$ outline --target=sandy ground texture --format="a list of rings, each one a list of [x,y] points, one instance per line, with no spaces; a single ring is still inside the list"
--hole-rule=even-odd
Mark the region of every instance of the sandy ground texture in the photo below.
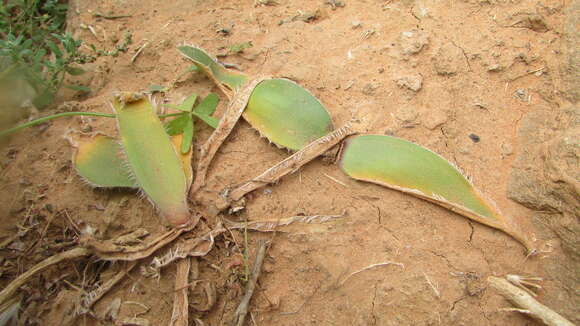
[[[407,139],[439,153],[467,173],[479,189],[535,240],[541,254],[527,259],[520,244],[501,232],[481,225],[425,201],[385,188],[348,179],[335,165],[316,160],[295,173],[248,196],[245,209],[230,218],[237,220],[265,220],[301,215],[345,215],[324,225],[294,225],[274,235],[233,231],[217,237],[214,250],[194,262],[198,280],[190,288],[190,323],[196,318],[211,326],[227,323],[242,297],[247,276],[245,262],[253,262],[257,239],[272,240],[245,325],[541,325],[527,316],[501,310],[512,305],[486,285],[486,277],[513,274],[544,277],[538,299],[577,324],[580,320],[578,291],[580,251],[578,241],[579,181],[578,48],[578,1],[476,0],[447,1],[431,0],[327,0],[161,1],[107,0],[103,1],[72,1],[68,30],[97,49],[112,50],[130,35],[133,43],[116,57],[102,57],[85,67],[89,72],[70,81],[93,89],[87,97],[63,90],[55,112],[82,110],[111,113],[107,102],[116,90],[141,91],[158,84],[168,88],[157,101],[177,102],[193,92],[203,95],[213,92],[223,97],[215,116],[220,116],[228,101],[205,76],[187,72],[190,65],[175,48],[184,43],[197,45],[249,75],[272,75],[290,78],[310,90],[327,107],[338,127],[354,116],[364,118],[371,133],[393,135]],[[116,135],[113,119],[74,117],[34,127],[11,138],[0,150],[0,237],[0,285],[4,285],[46,257],[77,246],[80,234],[91,231],[104,240],[141,228],[157,235],[167,229],[150,204],[129,191],[94,190],[77,177],[70,160],[73,151],[65,136],[98,131]],[[126,265],[89,258],[55,265],[22,287],[22,325],[61,325],[77,295],[98,288]],[[75,325],[112,325],[130,321],[168,326],[172,311],[175,264],[162,269],[160,277],[145,277],[138,266],[95,305],[93,311],[78,318]],[[192,208],[205,215],[207,226],[217,222],[208,214],[221,189],[246,181],[289,155],[262,138],[245,122],[241,120],[212,163],[207,184],[192,202]],[[210,136],[211,129],[198,123],[195,151]],[[370,268],[343,281],[348,274],[385,261],[393,263]],[[230,47],[250,41],[252,46],[237,54]]]

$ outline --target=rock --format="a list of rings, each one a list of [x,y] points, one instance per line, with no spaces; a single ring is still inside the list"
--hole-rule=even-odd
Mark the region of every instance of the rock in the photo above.
[[[518,142],[521,148],[520,153],[516,159],[508,183],[507,195],[511,199],[531,209],[551,214],[550,221],[546,221],[563,240],[563,245],[580,260],[580,244],[577,239],[580,232],[580,226],[577,222],[573,226],[557,227],[560,221],[576,220],[576,213],[580,210],[580,172],[578,168],[580,161],[580,141],[577,137],[580,133],[580,111],[576,108],[555,112],[548,108],[536,109],[523,118],[518,134]],[[572,228],[576,234],[572,239],[567,235]]]
[[[394,79],[397,84],[399,87],[408,89],[414,92],[418,92],[422,87],[423,78],[420,74],[416,73],[417,74],[411,74],[399,76]]]
[[[552,293],[546,293],[545,302],[556,302],[560,305],[561,313],[575,323],[580,322],[580,309],[576,303],[577,299],[578,271],[580,267],[580,223],[578,223],[578,212],[580,212],[580,170],[578,169],[580,157],[580,146],[578,138],[580,131],[580,110],[576,107],[553,108],[549,107],[532,107],[530,112],[521,120],[518,136],[518,155],[513,164],[514,167],[509,176],[507,194],[509,198],[533,210],[533,220],[538,232],[534,235],[541,240],[535,243],[542,250],[553,253],[543,256],[543,264],[546,274],[550,276],[559,290]]]
[[[496,63],[487,67],[487,71],[490,72],[499,72],[504,70],[505,68],[501,65]]]
[[[512,145],[506,143],[502,143],[500,146],[500,149],[502,157],[504,157],[509,156],[513,154],[513,149]]]
[[[372,83],[368,83],[363,87],[362,92],[364,95],[371,96],[375,94],[376,89],[377,89],[380,87],[376,84]]]
[[[435,70],[439,75],[448,75],[446,76],[455,75],[461,69],[459,68],[465,65],[464,61],[465,58],[461,49],[457,47],[450,43],[447,43],[439,48],[435,56],[432,58]]]
[[[428,45],[429,41],[428,34],[425,32],[414,29],[413,30],[407,31],[402,32],[399,37],[399,43],[402,55],[411,55],[419,53],[422,49]]]
[[[444,124],[447,120],[448,118],[446,113],[442,111],[436,110],[431,110],[426,113],[426,114],[422,119],[422,123],[427,129],[432,130],[433,130]]]
[[[475,143],[481,142],[480,141],[480,137],[477,135],[472,133],[467,136]]]
[[[534,32],[543,33],[547,32],[549,29],[547,25],[543,16],[536,14],[522,13],[524,14],[517,14],[512,17],[512,21],[509,26],[524,28],[527,28],[534,31]]]
[[[416,108],[412,106],[402,106],[396,111],[395,116],[403,128],[412,128],[418,124],[417,121],[419,114]]]

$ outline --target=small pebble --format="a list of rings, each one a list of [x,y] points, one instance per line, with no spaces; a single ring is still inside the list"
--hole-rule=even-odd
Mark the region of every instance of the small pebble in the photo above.
[[[480,141],[480,137],[478,135],[471,133],[473,134],[469,134],[469,138],[475,143],[478,143]]]

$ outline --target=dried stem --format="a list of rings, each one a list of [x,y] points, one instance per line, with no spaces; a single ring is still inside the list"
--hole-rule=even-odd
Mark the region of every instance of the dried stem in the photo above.
[[[231,132],[245,109],[250,96],[256,86],[267,77],[261,77],[251,81],[246,84],[238,91],[234,95],[221,119],[219,124],[206,143],[201,148],[200,158],[196,172],[196,177],[190,192],[192,197],[199,189],[205,185],[207,171],[214,156],[219,148]]]
[[[302,149],[270,168],[260,175],[245,183],[229,192],[229,196],[223,202],[219,203],[217,208],[221,211],[229,207],[231,203],[240,200],[245,194],[264,186],[275,182],[286,175],[295,172],[301,167],[314,159],[342,141],[347,136],[360,132],[358,125],[354,121],[350,121],[342,127],[314,141],[306,146]]]
[[[36,274],[55,264],[57,264],[65,260],[74,259],[90,255],[91,251],[87,248],[79,247],[57,254],[46,259],[19,276],[6,286],[0,293],[0,305],[4,303],[12,297],[17,290]]]
[[[110,240],[100,241],[93,238],[82,239],[85,246],[93,250],[95,254],[104,260],[122,260],[127,261],[138,260],[149,256],[162,247],[172,242],[183,233],[191,230],[196,226],[193,224],[186,227],[179,228],[175,228],[157,237],[157,238],[150,242],[129,247],[128,246],[116,244],[114,240]]]
[[[129,262],[127,266],[120,271],[116,273],[113,277],[100,286],[95,290],[88,293],[82,297],[80,301],[80,305],[77,309],[77,313],[80,314],[88,312],[95,303],[97,302],[107,293],[119,282],[137,265],[137,262]]]
[[[263,240],[258,243],[258,247],[259,246],[252,272],[251,277],[246,287],[246,292],[239,305],[235,313],[233,321],[231,325],[234,326],[243,326],[249,308],[249,304],[254,292],[256,287],[257,281],[261,273],[262,266],[268,244],[268,242]]]
[[[518,311],[529,315],[541,321],[548,326],[573,326],[575,325],[557,313],[535,300],[533,297],[523,290],[513,285],[506,280],[501,278],[490,276],[488,279],[489,284],[494,288],[500,292],[500,294],[517,306],[523,308],[523,310],[516,309],[515,311]]]
[[[189,282],[188,278],[191,264],[191,258],[180,259],[177,264],[175,282],[175,290],[173,311],[169,326],[188,326],[188,310],[189,302],[188,298],[189,286]]]

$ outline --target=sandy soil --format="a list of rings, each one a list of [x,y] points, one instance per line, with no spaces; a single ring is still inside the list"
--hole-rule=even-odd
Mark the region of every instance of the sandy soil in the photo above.
[[[251,75],[267,74],[286,77],[301,83],[323,102],[338,127],[354,116],[365,118],[372,133],[393,135],[411,140],[441,154],[471,176],[475,185],[536,239],[542,254],[527,260],[520,245],[505,234],[473,222],[427,202],[385,188],[348,179],[335,165],[316,160],[282,181],[248,196],[246,209],[232,218],[239,220],[273,219],[299,215],[346,215],[333,223],[309,226],[294,226],[274,235],[248,233],[251,262],[258,238],[273,239],[246,325],[540,325],[526,316],[500,310],[511,305],[486,285],[486,276],[512,274],[544,277],[538,299],[575,322],[580,322],[576,260],[563,250],[561,236],[541,230],[547,226],[534,222],[534,210],[508,198],[508,183],[517,158],[524,150],[519,128],[529,114],[541,111],[560,122],[565,108],[571,109],[563,70],[568,1],[535,1],[473,0],[333,1],[279,0],[277,5],[265,5],[265,1],[158,1],[108,0],[72,2],[69,29],[77,36],[101,49],[112,49],[130,32],[133,41],[128,52],[115,57],[103,57],[87,67],[91,71],[73,81],[93,88],[90,96],[78,98],[64,90],[57,111],[78,110],[110,112],[107,101],[115,90],[143,91],[153,84],[172,86],[165,94],[166,101],[178,101],[192,92],[203,95],[218,91],[204,76],[185,73],[190,64],[175,49],[182,43],[195,44]],[[77,177],[69,161],[73,151],[64,136],[70,131],[90,132],[96,130],[115,135],[114,120],[93,118],[68,118],[22,132],[0,150],[0,234],[6,239],[20,232],[1,248],[0,269],[2,286],[45,257],[76,245],[79,232],[93,227],[100,238],[110,238],[141,227],[155,234],[166,229],[150,204],[130,192],[93,190]],[[55,266],[22,288],[25,325],[60,325],[67,291],[92,290],[112,276],[121,265],[88,259]],[[191,207],[205,214],[222,188],[244,182],[289,155],[271,145],[244,122],[240,122],[216,157],[208,176],[208,182]],[[201,285],[193,287],[190,314],[210,325],[219,325],[230,317],[244,292],[244,233],[234,232],[220,237],[213,252],[199,259],[200,278],[215,286],[217,302],[205,312],[198,309],[205,299]],[[94,307],[98,316],[118,297],[122,301],[119,317],[143,317],[153,325],[167,325],[171,316],[175,267],[168,266],[159,279],[145,278],[137,268]],[[250,41],[253,46],[239,54],[228,54],[229,46]],[[341,282],[346,275],[370,265],[389,261],[394,264],[372,268]],[[79,319],[79,325],[109,325],[87,315]],[[197,146],[205,141],[212,130],[204,125],[197,134]],[[112,20],[94,17],[94,13],[131,16]],[[224,96],[216,115],[220,115],[226,101]],[[133,63],[132,56],[146,44]],[[570,222],[577,227],[577,215]]]

